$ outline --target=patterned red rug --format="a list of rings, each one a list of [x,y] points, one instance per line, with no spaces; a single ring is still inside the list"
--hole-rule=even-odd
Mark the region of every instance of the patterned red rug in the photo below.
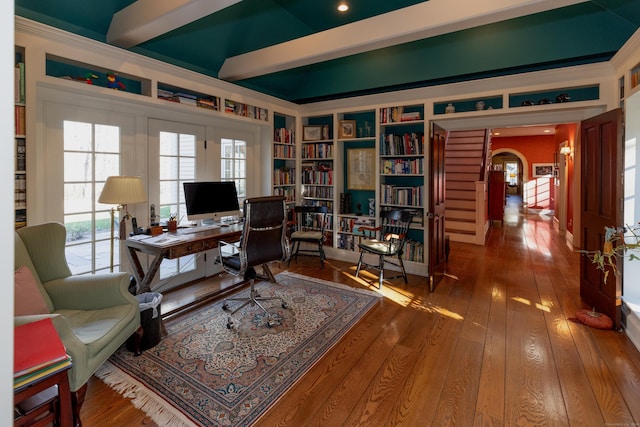
[[[279,301],[268,302],[267,309],[277,316],[280,324],[269,328],[263,325],[263,316],[257,307],[248,306],[234,315],[235,327],[230,330],[226,328],[227,315],[222,309],[222,300],[196,310],[180,318],[166,322],[167,336],[157,345],[137,357],[123,347],[104,364],[96,375],[146,413],[160,426],[238,426],[251,425],[256,420],[364,316],[367,311],[377,303],[380,295],[370,291],[355,289],[342,285],[291,273],[285,272],[277,275],[277,283],[260,282],[256,286],[262,296],[282,296],[289,306],[283,310]]]

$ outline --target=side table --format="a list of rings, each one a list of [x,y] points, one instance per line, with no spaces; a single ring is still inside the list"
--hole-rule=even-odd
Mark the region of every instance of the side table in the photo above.
[[[14,427],[21,426],[43,426],[52,424],[62,427],[72,427],[73,421],[71,394],[68,379],[68,370],[71,366],[67,365],[55,372],[14,389],[14,406],[15,410],[14,421]]]

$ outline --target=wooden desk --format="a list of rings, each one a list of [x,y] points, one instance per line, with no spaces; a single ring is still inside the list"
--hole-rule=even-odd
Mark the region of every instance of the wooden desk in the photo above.
[[[219,241],[235,242],[240,239],[243,227],[242,223],[225,227],[188,234],[179,229],[175,232],[167,233],[157,236],[146,238],[130,238],[125,241],[129,258],[134,269],[133,273],[138,283],[140,293],[149,292],[151,283],[158,270],[163,259],[173,259],[217,248]],[[149,268],[145,273],[137,253],[149,254],[153,257]],[[154,244],[160,237],[169,239],[168,244]]]
[[[14,416],[14,426],[47,425],[56,425],[62,427],[71,427],[73,423],[72,403],[71,394],[68,378],[68,371],[71,367],[70,365],[61,368],[56,372],[28,383],[14,390],[14,406],[21,409],[21,413]]]

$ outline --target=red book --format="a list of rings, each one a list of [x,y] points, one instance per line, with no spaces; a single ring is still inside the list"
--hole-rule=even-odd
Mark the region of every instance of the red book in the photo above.
[[[41,320],[14,327],[14,377],[18,377],[64,360],[68,358],[65,348],[50,318],[46,318]]]

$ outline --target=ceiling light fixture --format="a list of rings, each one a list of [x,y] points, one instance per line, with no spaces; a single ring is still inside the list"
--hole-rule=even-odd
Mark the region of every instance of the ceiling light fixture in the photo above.
[[[346,12],[348,9],[349,11],[349,5],[345,2],[340,2],[337,7],[337,10],[340,12]]]

